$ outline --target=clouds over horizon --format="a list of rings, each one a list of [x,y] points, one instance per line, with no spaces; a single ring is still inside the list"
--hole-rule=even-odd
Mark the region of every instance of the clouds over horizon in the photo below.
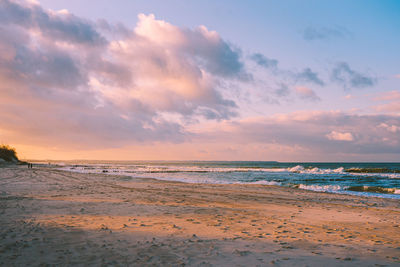
[[[209,138],[234,141],[233,143],[241,143],[278,144],[284,146],[290,146],[304,152],[320,154],[326,153],[341,154],[400,154],[400,136],[398,132],[400,128],[400,116],[390,115],[360,115],[334,111],[300,111],[287,114],[276,114],[273,116],[244,119],[238,122],[226,122],[222,128],[225,131],[209,131]]]
[[[47,147],[53,146],[76,147],[82,149],[111,148],[160,142],[189,145],[208,138],[221,143],[231,139],[243,143],[248,142],[300,147],[336,153],[341,149],[350,153],[372,153],[374,148],[379,153],[398,153],[399,140],[396,134],[400,128],[398,101],[380,100],[385,102],[374,107],[376,111],[391,113],[365,116],[331,112],[290,112],[286,115],[275,115],[267,110],[261,115],[262,119],[252,121],[252,107],[266,109],[271,103],[292,104],[291,100],[286,102],[281,99],[293,99],[301,104],[312,105],[325,101],[322,92],[334,83],[346,89],[357,88],[370,88],[377,84],[377,79],[354,69],[346,62],[339,62],[326,71],[305,65],[294,69],[282,67],[279,60],[260,53],[243,52],[240,48],[222,38],[220,34],[201,25],[194,28],[178,27],[166,21],[157,19],[153,14],[139,14],[137,24],[131,29],[122,24],[112,24],[105,20],[91,21],[74,15],[66,10],[46,10],[32,1],[2,0],[0,7],[0,138],[9,142],[19,142]],[[208,135],[207,123],[214,123],[218,126],[212,136]]]
[[[381,104],[373,106],[373,109],[379,112],[381,112],[400,115],[400,90],[396,91],[391,91],[382,93],[373,99],[374,101],[381,102]]]
[[[86,140],[88,146],[97,144],[112,145],[128,142],[159,141],[181,142],[186,138],[180,120],[201,118],[210,119],[226,119],[236,116],[237,103],[225,97],[219,87],[222,80],[244,80],[252,78],[245,72],[241,58],[241,51],[224,41],[217,33],[202,26],[192,29],[180,28],[149,15],[140,14],[135,29],[129,30],[123,26],[113,27],[104,20],[97,23],[77,17],[65,10],[59,11],[44,10],[39,4],[31,2],[5,0],[0,3],[0,81],[0,95],[4,102],[0,107],[0,127],[15,136],[27,132],[37,133],[35,141],[48,142]],[[54,136],[54,127],[64,134]],[[112,31],[117,38],[105,38]]]

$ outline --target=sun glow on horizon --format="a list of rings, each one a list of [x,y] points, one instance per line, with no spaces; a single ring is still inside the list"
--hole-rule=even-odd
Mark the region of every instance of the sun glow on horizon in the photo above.
[[[124,3],[137,13],[134,19],[124,16],[119,4],[101,3],[121,15],[117,23],[111,12],[99,19],[98,9],[88,11],[88,3],[76,5],[77,1],[28,1],[4,0],[0,8],[0,140],[16,147],[21,157],[30,159],[201,160],[356,161],[394,161],[400,158],[400,100],[399,81],[397,48],[391,45],[400,42],[395,26],[397,19],[389,15],[385,21],[380,20],[374,9],[370,9],[360,2],[318,3],[310,11],[299,8],[298,3],[290,1],[290,10],[281,4],[267,1],[259,6],[262,16],[242,3],[221,2],[229,4],[232,13],[221,14],[218,20],[209,15],[218,9],[217,4],[191,3],[196,11],[187,8],[187,13],[175,15],[176,10],[160,2],[162,9],[140,2]],[[353,22],[326,13],[325,17],[312,16],[330,10],[343,9],[343,5],[360,8],[357,16],[371,18],[367,27],[361,27]],[[376,50],[373,40],[380,39],[391,40]],[[387,32],[373,30],[385,27]],[[390,3],[376,3],[386,7]],[[308,16],[313,23],[305,21]]]

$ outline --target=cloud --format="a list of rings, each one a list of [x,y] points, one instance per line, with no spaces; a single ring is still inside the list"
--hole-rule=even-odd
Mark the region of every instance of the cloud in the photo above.
[[[127,90],[132,94],[147,104],[160,111],[171,112],[176,112],[186,116],[197,114],[203,115],[207,118],[225,119],[234,116],[235,102],[224,98],[217,89],[220,78],[230,78],[235,79],[245,74],[239,59],[239,54],[235,53],[219,36],[216,32],[209,31],[203,26],[193,30],[181,29],[166,22],[155,20],[154,16],[139,15],[139,22],[134,30],[136,34],[129,38],[112,42],[110,50],[118,61],[134,71],[135,79],[135,85]],[[122,94],[126,94],[126,88],[119,89],[114,88],[113,94],[119,90]]]
[[[393,90],[395,91],[384,92],[380,94],[376,97],[373,99],[376,101],[399,100],[400,100],[400,91],[399,91]]]
[[[228,142],[238,144],[270,145],[296,148],[297,151],[310,153],[312,158],[316,159],[315,155],[331,155],[335,154],[337,160],[337,155],[357,155],[356,159],[365,154],[375,155],[377,158],[379,154],[400,154],[400,135],[396,132],[390,131],[382,128],[382,123],[387,125],[391,128],[392,124],[396,126],[400,125],[400,116],[396,115],[360,115],[331,111],[300,111],[287,114],[275,114],[268,117],[247,118],[237,122],[227,122],[216,129],[214,135],[209,134],[204,138],[209,139],[214,138],[215,142]]]
[[[295,75],[298,80],[306,82],[309,82],[322,86],[325,84],[318,76],[318,73],[314,72],[309,68],[305,68],[303,71],[296,74]]]
[[[278,60],[267,57],[260,53],[254,53],[248,57],[263,69],[268,70],[268,72],[262,72],[263,77],[255,76],[262,81],[262,88],[265,88],[265,84],[270,90],[263,90],[260,94],[264,94],[263,99],[269,103],[279,104],[281,99],[291,101],[289,95],[294,94],[304,100],[313,101],[317,101],[321,100],[314,91],[302,85],[306,84],[312,84],[324,87],[325,83],[320,77],[318,73],[307,67],[300,71],[284,69],[278,67]]]
[[[34,146],[88,149],[92,148],[101,149],[131,145],[138,147],[147,146],[148,152],[155,149],[149,144],[156,143],[168,148],[180,143],[183,151],[186,145],[195,144],[197,150],[204,148],[204,140],[221,148],[231,148],[240,156],[244,148],[251,155],[257,149],[266,145],[275,147],[279,151],[300,151],[357,154],[400,153],[399,127],[400,121],[398,115],[358,115],[335,112],[298,112],[253,119],[244,117],[252,110],[240,110],[242,94],[248,96],[250,106],[255,98],[264,100],[265,96],[257,88],[243,89],[253,77],[247,71],[241,50],[225,40],[216,32],[201,26],[190,28],[177,27],[152,15],[139,14],[137,25],[131,29],[121,24],[112,24],[104,20],[94,22],[74,15],[65,10],[59,11],[44,10],[38,3],[4,0],[0,4],[0,138],[8,142]],[[308,85],[324,86],[325,82],[317,71],[307,67],[298,72],[278,68],[278,61],[257,53],[249,57],[259,66],[272,88],[268,93],[276,97],[296,96],[307,101],[320,101],[319,96]],[[376,80],[349,67],[347,63],[336,64],[332,80],[346,87],[363,87],[375,85]],[[383,110],[399,110],[396,92],[381,96],[380,101],[392,101],[375,108]],[[337,139],[349,139],[350,133],[354,140],[345,142]],[[216,152],[211,146],[208,150],[210,156]],[[216,125],[215,129],[207,128],[210,123]]]
[[[268,58],[262,54],[260,53],[255,53],[250,56],[250,59],[257,63],[258,65],[268,69],[276,69],[278,64],[278,62],[276,59],[272,59]]]
[[[341,38],[347,38],[352,36],[352,35],[346,28],[337,26],[335,27],[318,27],[320,28],[309,26],[303,32],[303,38],[308,41],[321,40],[327,40]]]
[[[396,113],[400,114],[400,91],[391,91],[387,92],[384,92],[373,98],[374,101],[385,101],[386,103],[378,105],[373,106],[372,108],[377,111],[381,112]]]
[[[277,95],[279,97],[285,97],[289,95],[290,94],[290,90],[288,86],[286,84],[282,83],[278,86],[280,87],[274,91],[275,95]]]
[[[400,113],[400,101],[393,101],[388,103],[379,105],[373,107],[376,111],[383,112],[396,113]]]
[[[346,132],[341,133],[341,132],[332,131],[328,134],[326,134],[326,136],[329,140],[342,141],[353,141],[354,139],[352,133]]]
[[[249,56],[250,59],[262,68],[268,70],[268,72],[261,74],[264,76],[255,78],[262,81],[264,89],[266,84],[271,84],[267,86],[272,90],[265,90],[259,94],[269,94],[262,97],[268,102],[277,104],[281,101],[277,98],[284,98],[286,101],[291,99],[287,97],[293,92],[302,99],[314,101],[319,101],[320,99],[315,92],[310,89],[301,88],[305,84],[312,84],[324,87],[325,83],[320,77],[318,72],[313,71],[309,66],[300,71],[286,69],[278,67],[278,60],[270,58],[260,53],[254,53]],[[301,89],[296,89],[298,86]],[[293,88],[295,89],[289,89],[289,87]]]
[[[378,127],[385,129],[390,132],[395,133],[400,132],[400,126],[393,125],[389,125],[385,123],[380,123],[382,124],[378,125]]]
[[[103,146],[117,146],[130,143],[160,141],[181,142],[189,137],[183,126],[187,121],[228,119],[237,116],[237,104],[220,84],[231,79],[243,81],[252,77],[247,73],[241,58],[241,51],[221,38],[219,34],[202,26],[192,29],[178,27],[149,15],[139,14],[137,25],[131,30],[120,24],[114,26],[103,20],[96,23],[76,16],[65,10],[60,11],[44,10],[38,3],[5,0],[0,2],[0,129],[7,129],[5,138],[38,144],[54,145],[58,143],[83,145],[88,147]]]
[[[306,99],[312,101],[320,101],[321,99],[316,94],[313,90],[307,87],[302,86],[298,86],[294,88],[296,92],[301,98]]]
[[[398,74],[393,77],[400,79],[400,74]]]
[[[250,59],[260,66],[266,69],[273,70],[275,75],[282,76],[286,76],[295,81],[308,82],[316,84],[321,86],[325,85],[324,81],[319,78],[319,73],[312,71],[310,67],[305,68],[300,72],[294,72],[287,70],[282,69],[278,69],[278,60],[269,58],[264,55],[260,53],[255,53],[250,55]]]
[[[331,75],[332,81],[341,84],[345,89],[358,88],[370,87],[375,85],[377,81],[374,77],[364,74],[358,72],[350,68],[347,62],[338,62],[333,69]]]
[[[2,0],[0,7],[0,21],[4,26],[9,25],[15,25],[34,31],[41,35],[42,38],[52,41],[57,41],[72,42],[94,46],[105,45],[107,42],[90,21],[82,19],[64,11],[58,12],[43,10],[38,4],[27,2],[17,3],[19,2],[8,0]]]

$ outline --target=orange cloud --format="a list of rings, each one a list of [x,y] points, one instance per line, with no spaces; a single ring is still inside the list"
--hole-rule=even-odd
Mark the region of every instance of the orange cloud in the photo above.
[[[326,136],[329,140],[342,141],[353,141],[354,139],[353,135],[351,133],[347,132],[342,132],[332,131],[328,134],[326,134]]]
[[[188,138],[183,125],[185,121],[203,119],[208,120],[215,119],[220,120],[236,116],[237,104],[222,93],[219,83],[223,80],[236,79],[245,73],[240,52],[228,44],[216,33],[203,26],[193,29],[185,29],[157,19],[152,15],[140,14],[138,23],[133,30],[108,24],[105,20],[97,23],[78,17],[66,11],[58,12],[42,9],[37,3],[21,2],[7,0],[0,7],[0,13],[7,13],[0,29],[0,92],[1,96],[0,115],[0,129],[4,139],[27,144],[33,143],[50,146],[57,144],[88,147],[116,147],[129,144],[160,141],[178,143]]]
[[[301,98],[306,99],[313,101],[317,101],[321,100],[312,89],[309,88],[304,86],[297,86],[295,89],[296,92]]]

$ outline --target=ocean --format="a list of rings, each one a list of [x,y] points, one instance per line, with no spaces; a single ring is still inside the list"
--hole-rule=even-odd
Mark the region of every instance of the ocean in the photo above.
[[[188,183],[242,184],[254,184],[273,185],[298,188],[308,190],[341,194],[346,194],[400,199],[400,163],[317,163],[299,162],[295,163],[246,161],[111,161],[71,161],[51,163],[56,165],[58,169],[75,172],[88,173],[101,173],[126,176],[130,177],[151,178],[162,180],[177,181]]]

